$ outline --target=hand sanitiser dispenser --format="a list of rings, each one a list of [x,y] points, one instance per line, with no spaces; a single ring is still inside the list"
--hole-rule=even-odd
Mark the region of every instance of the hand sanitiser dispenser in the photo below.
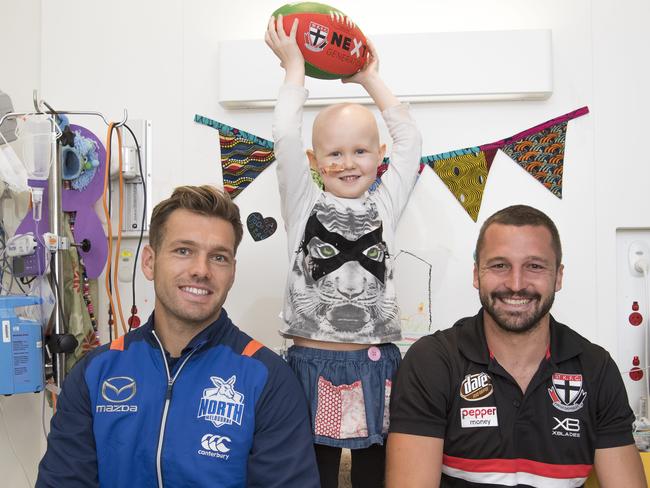
[[[2,337],[0,344],[0,394],[7,395],[22,393],[38,392],[44,389],[42,325],[36,321],[18,317],[14,309],[18,307],[40,304],[42,300],[39,296],[7,295],[0,297],[0,317]]]

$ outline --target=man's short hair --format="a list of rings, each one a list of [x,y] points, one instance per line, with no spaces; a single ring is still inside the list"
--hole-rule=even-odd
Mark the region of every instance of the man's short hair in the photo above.
[[[559,267],[562,261],[562,251],[559,233],[555,224],[546,214],[535,208],[525,205],[513,205],[498,211],[487,219],[483,224],[480,230],[475,249],[474,256],[475,261],[478,265],[480,252],[483,246],[485,233],[489,226],[493,224],[509,225],[518,227],[530,225],[531,226],[541,226],[547,228],[551,235],[551,242],[556,258],[556,266]]]
[[[165,227],[166,222],[173,211],[180,209],[184,209],[204,216],[220,218],[226,220],[232,225],[235,236],[235,254],[243,236],[243,227],[241,222],[239,209],[228,194],[210,185],[194,186],[187,186],[176,187],[171,196],[157,204],[153,210],[151,220],[149,232],[149,242],[155,251],[158,251],[164,237]]]

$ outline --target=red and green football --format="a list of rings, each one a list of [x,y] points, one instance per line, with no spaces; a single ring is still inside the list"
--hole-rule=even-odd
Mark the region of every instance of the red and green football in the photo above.
[[[272,16],[277,18],[279,14],[283,15],[283,24],[285,32],[289,33],[295,18],[299,20],[296,39],[305,60],[306,76],[322,79],[338,79],[353,75],[363,67],[366,61],[368,48],[366,38],[358,26],[339,10],[323,4],[314,2],[300,2],[285,5],[276,10]]]

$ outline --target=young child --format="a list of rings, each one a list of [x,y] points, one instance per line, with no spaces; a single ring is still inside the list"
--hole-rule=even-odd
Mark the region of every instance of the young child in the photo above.
[[[395,228],[416,180],[421,152],[421,136],[405,105],[400,104],[378,75],[378,60],[371,44],[365,69],[343,81],[361,84],[381,111],[393,139],[391,162],[378,189],[369,193],[386,150],[386,145],[380,145],[378,128],[374,116],[368,109],[356,104],[340,104],[327,107],[318,114],[313,125],[311,150],[304,152],[301,134],[303,105],[306,99],[304,60],[296,41],[297,19],[287,35],[279,18],[270,20],[265,37],[266,42],[280,60],[286,74],[275,109],[273,129],[283,216],[287,230],[290,263],[283,315],[285,325],[279,333],[294,340],[288,351],[288,362],[301,380],[311,407],[313,433],[322,487],[337,487],[341,448],[352,449],[352,484],[356,487],[383,487],[385,447],[391,384],[400,360],[400,351],[390,342],[401,338],[400,319],[394,290],[392,257]],[[312,181],[309,165],[320,173],[324,186],[323,192]]]

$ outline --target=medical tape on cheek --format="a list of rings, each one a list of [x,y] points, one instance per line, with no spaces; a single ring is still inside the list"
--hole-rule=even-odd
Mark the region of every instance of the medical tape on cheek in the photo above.
[[[341,165],[336,163],[332,163],[328,166],[323,168],[321,168],[321,174],[326,175],[333,174],[342,172],[346,169]]]

